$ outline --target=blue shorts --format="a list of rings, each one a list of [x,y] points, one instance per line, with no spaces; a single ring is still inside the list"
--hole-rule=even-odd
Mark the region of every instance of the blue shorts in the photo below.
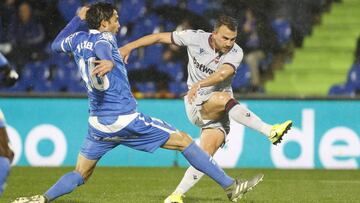
[[[137,150],[148,152],[153,152],[166,143],[169,138],[170,134],[177,131],[174,127],[161,120],[147,116],[141,113],[132,113],[134,114],[106,117],[94,117],[96,116],[89,117],[89,122],[88,133],[80,149],[80,153],[88,159],[93,160],[97,160],[99,159],[110,150],[119,145],[124,145]]]

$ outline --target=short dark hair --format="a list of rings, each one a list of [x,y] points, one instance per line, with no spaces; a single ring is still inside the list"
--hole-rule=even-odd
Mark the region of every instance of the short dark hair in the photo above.
[[[88,25],[89,29],[97,29],[100,27],[102,20],[109,21],[113,14],[116,9],[112,4],[99,2],[99,3],[92,4],[86,14],[86,21]]]
[[[237,31],[238,25],[238,23],[236,19],[232,17],[226,15],[222,15],[218,17],[215,23],[214,29],[215,31],[219,29],[222,25],[224,25],[230,29],[232,31]]]

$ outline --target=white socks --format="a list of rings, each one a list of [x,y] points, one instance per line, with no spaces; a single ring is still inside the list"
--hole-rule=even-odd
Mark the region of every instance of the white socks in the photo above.
[[[175,194],[179,194],[183,195],[184,194],[189,190],[201,179],[204,174],[193,167],[191,165],[187,170],[184,176],[174,192]]]
[[[228,112],[229,117],[231,118],[238,123],[242,124],[255,130],[260,132],[268,137],[270,133],[272,126],[262,121],[259,117],[244,106],[239,104],[235,104]]]

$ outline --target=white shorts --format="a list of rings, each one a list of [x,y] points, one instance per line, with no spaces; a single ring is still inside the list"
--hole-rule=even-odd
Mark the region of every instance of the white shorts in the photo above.
[[[186,110],[187,116],[191,123],[203,129],[206,128],[212,128],[219,129],[224,132],[225,136],[229,133],[230,129],[230,123],[229,119],[227,115],[224,115],[224,117],[218,120],[208,120],[202,119],[201,113],[200,112],[202,108],[202,105],[211,97],[214,92],[212,90],[211,92],[201,88],[201,89],[198,90],[197,95],[194,102],[190,105],[187,99],[187,96],[184,97],[185,108]]]

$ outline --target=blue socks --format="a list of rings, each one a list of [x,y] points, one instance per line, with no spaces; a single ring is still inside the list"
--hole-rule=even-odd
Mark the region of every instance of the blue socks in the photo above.
[[[0,156],[0,196],[1,196],[4,190],[5,185],[7,177],[9,173],[10,169],[10,162],[8,158],[6,157],[4,157]]]
[[[49,201],[53,200],[59,197],[60,196],[67,194],[71,192],[79,186],[83,184],[84,184],[84,180],[82,176],[77,172],[69,172],[61,177],[44,195]]]
[[[212,158],[201,149],[197,146],[195,142],[192,142],[182,153],[192,166],[198,170],[204,173],[210,177],[224,188],[224,189],[231,185],[234,181],[234,179],[228,176],[217,164]]]

